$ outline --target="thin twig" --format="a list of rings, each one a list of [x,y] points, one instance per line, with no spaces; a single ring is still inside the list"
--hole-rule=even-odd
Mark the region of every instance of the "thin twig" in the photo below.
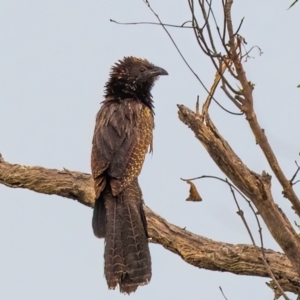
[[[199,28],[197,20],[195,16],[194,11],[193,0],[188,0],[192,17],[192,21],[194,24],[193,28],[196,39],[202,51],[208,56],[209,56],[214,66],[219,73],[226,85],[231,89],[234,94],[241,94],[240,92],[235,90],[229,83],[221,71],[220,72],[221,68],[216,64],[215,59],[216,57],[219,61],[219,63],[224,62],[227,66],[231,75],[237,80],[237,75],[233,74],[230,68],[231,60],[228,59],[231,55],[223,41],[225,49],[227,53],[227,57],[223,57],[219,55],[211,54],[212,51],[209,48],[202,33],[203,30]],[[199,2],[199,4],[203,13],[204,18],[208,33],[209,39],[213,47],[214,53],[218,52],[214,47],[213,38],[212,36],[208,18],[204,4]],[[238,40],[235,46],[235,50],[240,47],[240,40]],[[211,11],[214,21],[217,27],[218,27],[213,11]],[[211,4],[206,0],[209,6],[210,11],[211,9]]]
[[[206,11],[205,6],[200,4],[200,2],[199,1],[199,5],[201,9],[203,16],[204,20],[206,20],[206,25],[207,31],[209,38],[211,46],[215,54],[217,51],[215,47],[213,37],[212,35],[210,26],[209,21],[209,14],[208,15],[207,15]],[[208,5],[209,9],[209,13],[211,12],[211,0],[210,2],[206,1]]]
[[[187,179],[182,179],[181,177],[181,180],[186,181],[192,181],[197,179],[210,178],[219,180],[226,183],[230,188],[232,194],[238,209],[238,214],[241,218],[244,224],[252,242],[256,251],[258,256],[260,256],[260,253],[256,244],[253,236],[249,226],[246,220],[243,212],[240,208],[239,204],[235,195],[235,191],[239,193],[242,197],[242,198],[246,200],[252,211],[253,212],[257,222],[259,230],[261,244],[261,248],[262,260],[270,276],[275,283],[277,287],[280,291],[282,295],[286,300],[290,300],[286,295],[274,275],[266,259],[264,250],[263,245],[262,229],[257,215],[252,205],[250,200],[246,198],[244,194],[236,187],[231,183],[229,182],[227,178],[225,179],[219,178],[221,177],[207,175],[203,175],[195,178]]]
[[[171,40],[176,49],[183,60],[187,66],[200,83],[205,90],[208,94],[210,93],[204,84],[196,73],[189,64],[185,58],[177,45],[169,32],[166,28],[161,21],[161,20],[159,17],[152,8],[148,0],[143,0],[144,2],[155,16],[158,20],[161,25]],[[217,104],[219,106],[225,111],[233,115],[240,115],[240,113],[235,113],[230,111],[226,109],[213,97],[212,98]]]
[[[295,163],[297,167],[297,169],[295,173],[291,179],[290,181],[291,185],[292,185],[296,184],[299,180],[294,183],[293,182],[297,175],[300,169],[300,167],[297,162],[296,160]]]
[[[224,12],[223,23],[223,34],[222,39],[223,43],[225,43],[227,30],[225,29],[227,29],[227,25],[225,15],[225,1],[227,0],[222,0],[223,14]]]
[[[226,48],[228,48],[226,44],[226,23],[225,14],[224,12],[223,23],[223,35],[221,35],[220,29],[217,22],[216,18],[213,11],[212,11],[211,15],[212,14],[215,25],[220,39],[222,43],[223,47],[227,54],[228,56],[229,54],[229,50]],[[226,4],[223,4],[223,8],[224,6]],[[224,8],[223,11],[225,11]],[[223,3],[223,0],[222,1]]]
[[[200,28],[198,24],[197,20],[194,13],[194,9],[193,0],[189,0],[188,2],[192,16],[192,20],[194,33],[199,46],[203,52],[204,53],[208,56],[212,58],[215,55],[217,55],[217,53],[212,51],[208,46],[204,38],[203,34],[203,30],[205,27],[208,20],[205,20],[205,24],[204,24],[203,28]]]
[[[213,96],[218,85],[221,79],[221,77],[224,73],[227,68],[227,65],[224,63],[222,63],[220,70],[218,70],[215,76],[215,77],[214,81],[210,90],[210,92],[202,108],[202,113],[204,116],[208,114],[208,110]]]
[[[244,17],[243,17],[240,23],[238,28],[234,34],[236,36],[240,30],[242,26],[244,19]]]
[[[221,286],[219,286],[219,288],[225,300],[228,300],[223,291]]]
[[[261,227],[257,215],[254,210],[251,204],[250,207],[251,207],[258,224],[259,228],[259,232],[261,244],[261,249],[262,259],[265,266],[270,276],[275,283],[277,287],[280,291],[282,295],[286,300],[290,300],[285,293],[275,277],[266,259],[263,244],[262,228]],[[232,194],[238,209],[238,214],[241,218],[246,228],[252,242],[258,255],[259,255],[255,241],[249,226],[244,215],[244,212],[241,210],[235,195],[232,185],[229,185]],[[247,203],[250,204],[250,201]]]
[[[233,90],[234,90],[231,86],[227,80],[223,75],[224,71],[222,71],[222,65],[221,67],[217,66],[216,62],[215,62],[214,58],[220,58],[220,55],[214,55],[210,53],[212,52],[209,48],[202,33],[202,28],[201,30],[199,26],[196,18],[194,12],[193,0],[189,0],[188,3],[189,2],[190,9],[192,16],[192,21],[194,25],[193,27],[195,36],[198,43],[201,49],[205,54],[209,56],[219,75],[222,79],[222,81],[225,81],[228,86]],[[234,113],[224,108],[214,99],[213,95],[215,91],[216,86],[211,88],[210,92],[208,94],[208,99],[210,99],[206,101],[208,105],[207,109],[212,99],[222,108],[229,113],[236,115],[241,115],[244,113]],[[205,24],[207,24],[207,30],[210,30],[210,28],[208,18],[206,14],[206,11],[203,4],[203,3],[198,2],[201,7],[205,20]],[[227,67],[229,67],[230,62],[228,59],[221,57],[222,61],[224,61]],[[212,40],[212,36],[211,31],[209,31],[209,35]],[[222,64],[220,59],[218,63]],[[235,91],[236,94],[238,94],[238,91]],[[214,52],[216,52],[216,50],[214,47]],[[237,42],[237,46],[238,48],[238,44]],[[214,45],[213,42],[212,45]]]
[[[206,87],[199,77],[189,64],[178,47],[174,40],[169,32],[163,24],[161,20],[157,14],[155,12],[150,5],[149,1],[148,0],[144,0],[144,2],[155,16],[158,20],[160,24],[163,28],[171,40],[176,49],[187,66],[200,83],[205,90],[209,93],[208,89]]]
[[[161,26],[162,24],[154,22],[119,22],[112,19],[110,19],[110,22],[115,23],[121,25],[157,25]],[[187,21],[182,24],[183,25],[179,25],[169,24],[163,23],[164,26],[169,27],[180,28],[191,29],[194,27],[192,26],[184,26],[187,22],[191,22],[192,21]]]
[[[237,108],[241,109],[241,107],[240,103],[237,102],[235,98],[231,95],[224,84],[221,87],[221,88],[229,99],[237,106]],[[242,111],[240,114],[244,114]]]

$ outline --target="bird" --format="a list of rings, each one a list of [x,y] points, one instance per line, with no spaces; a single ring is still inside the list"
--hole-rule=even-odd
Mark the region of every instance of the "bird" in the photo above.
[[[152,152],[153,142],[154,116],[154,104],[151,90],[156,80],[162,75],[169,75],[166,70],[154,65],[145,59],[129,56],[118,61],[112,66],[109,78],[105,86],[104,100],[97,114],[92,144],[91,163],[92,175],[94,180],[95,200],[92,221],[92,225],[95,236],[99,238],[104,238],[105,243],[104,256],[104,272],[109,289],[115,289],[118,285],[121,293],[129,294],[135,292],[137,288],[150,282],[152,274],[151,265],[151,258],[148,243],[147,221],[143,207],[143,198],[141,189],[138,182],[138,177],[141,171],[147,152]]]

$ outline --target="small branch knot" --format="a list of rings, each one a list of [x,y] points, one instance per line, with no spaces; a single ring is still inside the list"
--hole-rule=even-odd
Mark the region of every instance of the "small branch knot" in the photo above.
[[[270,183],[271,181],[272,176],[265,171],[263,171],[262,174],[262,178],[265,182]]]

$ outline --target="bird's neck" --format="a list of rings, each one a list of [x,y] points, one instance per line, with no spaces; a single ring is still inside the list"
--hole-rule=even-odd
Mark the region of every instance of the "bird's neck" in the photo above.
[[[140,103],[141,103],[147,106],[151,111],[154,115],[154,105],[151,93],[150,91],[144,91],[136,89],[137,90],[133,90],[126,88],[122,88],[119,86],[118,88],[114,88],[108,87],[106,89],[105,98],[107,99],[119,101],[126,101],[126,99],[133,99]]]

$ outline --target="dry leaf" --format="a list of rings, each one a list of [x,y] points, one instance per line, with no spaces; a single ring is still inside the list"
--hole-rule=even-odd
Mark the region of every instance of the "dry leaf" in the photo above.
[[[185,181],[189,184],[190,184],[189,197],[185,200],[188,201],[192,201],[197,202],[202,201],[202,199],[196,188],[196,187],[193,182],[192,182],[189,180]]]

